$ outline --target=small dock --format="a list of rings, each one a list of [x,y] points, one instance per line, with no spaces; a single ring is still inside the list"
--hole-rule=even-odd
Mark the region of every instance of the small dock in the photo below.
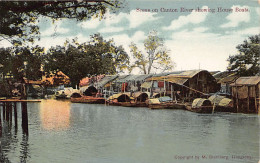
[[[18,99],[1,99],[0,102],[0,138],[2,135],[2,125],[4,122],[9,124],[8,125],[8,126],[12,126],[13,120],[14,118],[14,126],[16,131],[18,129],[17,114],[17,105],[20,104],[21,106],[22,112],[21,110],[22,124],[22,129],[24,134],[29,135],[28,126],[28,120],[27,103],[30,102],[41,102],[41,100],[36,100]]]

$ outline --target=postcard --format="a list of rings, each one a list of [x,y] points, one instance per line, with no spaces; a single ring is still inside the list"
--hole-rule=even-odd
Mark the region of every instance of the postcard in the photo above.
[[[260,77],[260,0],[102,0],[79,0],[77,1],[0,1],[0,162],[31,162],[80,163],[84,162],[99,163],[212,163],[259,163]]]

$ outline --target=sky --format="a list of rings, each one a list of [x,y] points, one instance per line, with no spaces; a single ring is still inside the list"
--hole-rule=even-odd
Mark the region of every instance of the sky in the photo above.
[[[165,0],[126,0],[126,7],[115,14],[108,11],[105,16],[105,19],[100,20],[95,18],[81,22],[65,19],[54,22],[47,18],[41,18],[39,23],[41,35],[41,40],[34,43],[49,49],[52,46],[63,45],[66,39],[70,40],[77,37],[79,42],[83,43],[89,41],[91,34],[100,33],[106,40],[113,39],[116,45],[122,45],[127,53],[131,56],[129,46],[133,41],[145,54],[143,43],[150,31],[156,30],[159,36],[164,39],[165,46],[168,50],[172,60],[175,64],[173,71],[197,69],[202,69],[210,71],[225,71],[228,65],[227,59],[231,55],[237,54],[236,46],[241,43],[250,36],[255,35],[260,33],[260,9],[259,0]],[[133,73],[140,73],[136,69]]]

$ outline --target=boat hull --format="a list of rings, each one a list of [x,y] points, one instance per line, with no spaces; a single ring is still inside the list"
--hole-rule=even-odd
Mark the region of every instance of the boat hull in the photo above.
[[[105,99],[100,97],[82,96],[84,97],[76,98],[71,98],[71,102],[74,103],[81,103],[96,104],[103,104],[105,103]]]
[[[213,111],[213,106],[202,106],[194,108],[193,109],[190,105],[186,105],[186,109],[189,111],[199,113],[212,113]]]

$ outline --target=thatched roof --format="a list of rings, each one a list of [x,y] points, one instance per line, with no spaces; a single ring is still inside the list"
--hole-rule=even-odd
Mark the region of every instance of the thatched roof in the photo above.
[[[135,98],[137,98],[143,95],[148,95],[146,96],[150,97],[150,93],[148,92],[134,92],[132,96]]]
[[[169,75],[165,76],[154,76],[147,79],[147,81],[165,81],[178,84],[182,85],[189,79],[193,77],[199,73],[203,71],[208,72],[210,74],[208,71],[202,70],[192,70],[188,71],[178,71],[174,73],[174,72]]]
[[[126,81],[124,79],[130,75],[120,75],[122,76],[118,76],[118,78],[116,78],[113,82],[117,83],[124,82]]]
[[[107,99],[111,100],[116,99],[120,97],[121,96],[128,96],[130,99],[129,95],[128,95],[125,93],[117,93],[119,94],[114,94]]]
[[[230,72],[224,71],[226,72],[220,72],[213,75],[217,81],[217,83],[222,83],[220,84],[228,83],[232,83],[238,78],[240,77],[234,72]]]
[[[213,95],[208,98],[211,102],[213,104],[217,106],[223,106],[224,107],[229,106],[232,102],[232,100],[228,98],[224,97],[226,96]]]
[[[197,99],[193,100],[192,104],[192,108],[198,108],[202,106],[211,106],[212,105],[210,100],[202,98],[195,98]]]
[[[136,81],[143,81],[147,78],[153,76],[150,74],[145,74],[141,75],[127,75],[126,77],[118,79],[117,81],[116,79],[116,82],[123,83],[123,82]]]
[[[99,87],[104,87],[107,83],[111,82],[117,78],[119,76],[117,75],[106,75],[105,77],[100,80],[100,81],[95,83],[96,86]]]
[[[42,85],[40,84],[44,85],[48,85],[55,86],[69,84],[70,82],[70,78],[62,72],[60,71],[59,71],[55,73],[52,73],[46,77],[47,76],[43,76],[41,80],[36,81],[30,80],[25,79],[25,82],[29,84]]]

